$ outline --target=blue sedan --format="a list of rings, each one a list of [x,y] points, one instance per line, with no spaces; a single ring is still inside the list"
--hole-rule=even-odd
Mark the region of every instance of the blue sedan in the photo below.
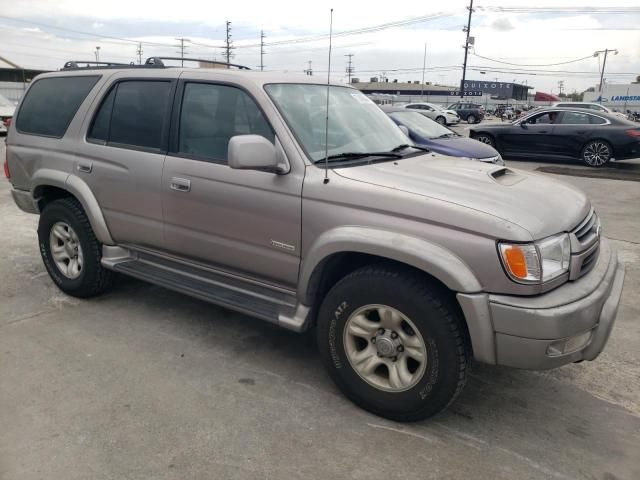
[[[491,146],[473,139],[462,136],[430,119],[417,111],[411,111],[401,108],[383,107],[384,112],[399,126],[407,129],[409,137],[415,145],[427,148],[431,151],[450,156],[504,165],[501,155]]]

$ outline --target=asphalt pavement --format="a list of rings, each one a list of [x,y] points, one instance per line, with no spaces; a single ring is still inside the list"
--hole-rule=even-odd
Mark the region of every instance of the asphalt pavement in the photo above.
[[[565,479],[640,479],[640,321],[640,189],[637,182],[567,175],[557,176],[587,191],[600,216],[605,235],[611,237],[628,269],[618,320],[605,352],[596,360],[538,373],[476,364],[464,393],[447,411],[425,422],[398,424],[361,411],[341,395],[324,372],[311,338],[283,331],[255,319],[122,276],[111,293],[89,301],[67,297],[52,284],[41,262],[36,237],[37,216],[21,213],[10,199],[8,182],[0,180],[0,464],[1,480],[174,479]],[[507,162],[509,167],[531,169],[552,166],[582,168],[554,162]]]

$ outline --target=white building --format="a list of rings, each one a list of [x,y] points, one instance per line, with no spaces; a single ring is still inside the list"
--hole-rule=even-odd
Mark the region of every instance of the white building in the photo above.
[[[597,92],[585,92],[583,99],[586,102],[596,102],[615,110],[623,112],[627,110],[636,111],[640,111],[640,83],[625,84],[627,85],[617,84],[612,84],[604,85],[602,93]]]

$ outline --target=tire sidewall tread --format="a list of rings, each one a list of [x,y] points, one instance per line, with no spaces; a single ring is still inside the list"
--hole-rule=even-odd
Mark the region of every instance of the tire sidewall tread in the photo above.
[[[322,359],[332,378],[345,395],[358,405],[378,415],[398,421],[413,421],[427,418],[446,408],[460,393],[465,385],[470,363],[470,352],[469,343],[457,309],[451,304],[446,291],[426,282],[424,277],[392,267],[375,266],[360,269],[347,276],[337,283],[326,296],[320,309],[318,318],[317,341]],[[428,361],[425,373],[416,386],[402,392],[387,392],[377,389],[366,382],[353,370],[344,351],[343,330],[350,313],[361,306],[371,303],[379,303],[393,306],[409,317],[417,326],[426,344]],[[384,301],[372,301],[372,295],[378,297]]]

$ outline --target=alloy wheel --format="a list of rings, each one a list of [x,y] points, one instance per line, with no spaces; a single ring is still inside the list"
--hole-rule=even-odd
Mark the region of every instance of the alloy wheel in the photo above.
[[[597,167],[601,166],[605,164],[610,160],[611,156],[611,152],[610,148],[606,143],[602,142],[591,142],[585,149],[583,155],[584,160],[588,165],[592,166]]]
[[[416,385],[425,373],[427,361],[427,351],[425,342],[415,325],[410,319],[393,307],[377,304],[362,306],[352,313],[346,323],[343,336],[344,347],[349,363],[357,374],[365,381],[377,389],[395,393],[405,391]]]
[[[51,255],[56,266],[63,275],[70,279],[76,279],[81,275],[84,261],[83,254],[79,239],[75,231],[66,222],[58,221],[51,228],[49,236]]]

